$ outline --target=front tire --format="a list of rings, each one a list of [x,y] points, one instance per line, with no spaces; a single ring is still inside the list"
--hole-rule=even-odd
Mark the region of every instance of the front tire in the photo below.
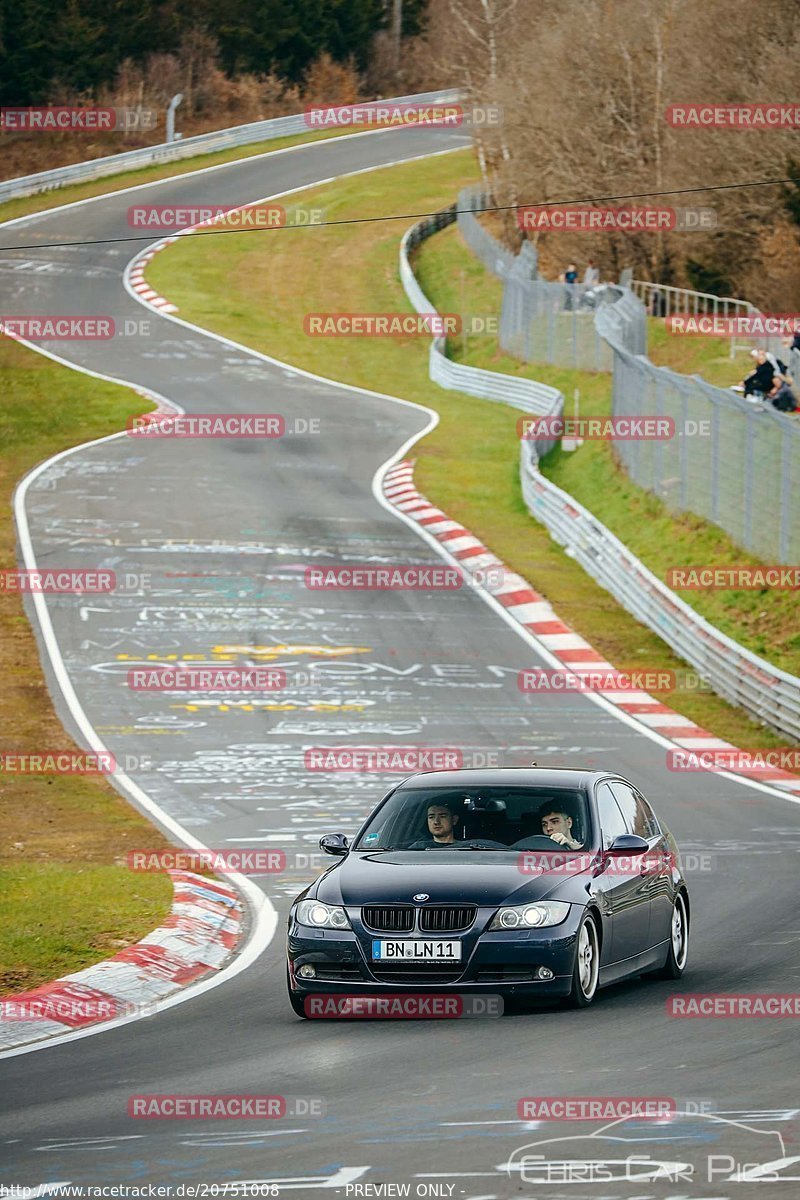
[[[580,924],[576,939],[576,951],[571,990],[566,1001],[568,1008],[585,1008],[591,1004],[596,994],[599,976],[600,943],[597,923],[592,915],[586,914]]]
[[[684,973],[688,956],[689,938],[689,920],[688,909],[685,895],[679,891],[675,899],[672,918],[669,948],[666,961],[663,967],[652,973],[652,977],[657,979],[678,980]]]

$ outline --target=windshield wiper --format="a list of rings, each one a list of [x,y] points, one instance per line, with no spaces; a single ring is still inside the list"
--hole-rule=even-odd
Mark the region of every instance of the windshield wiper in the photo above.
[[[459,846],[456,844],[456,848],[463,851],[499,852],[511,851],[514,848],[505,846],[492,846],[480,844],[474,844]]]

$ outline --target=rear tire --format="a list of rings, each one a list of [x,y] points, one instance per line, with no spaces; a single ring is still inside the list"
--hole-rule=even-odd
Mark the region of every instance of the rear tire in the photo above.
[[[567,1006],[576,1009],[588,1007],[592,1003],[597,991],[599,975],[600,942],[597,924],[593,916],[586,914],[582,920],[576,936],[576,950],[571,991],[566,999]]]
[[[689,940],[689,916],[685,895],[681,892],[677,893],[673,910],[669,947],[666,961],[663,967],[651,973],[650,977],[657,979],[678,980],[684,973],[688,956]]]

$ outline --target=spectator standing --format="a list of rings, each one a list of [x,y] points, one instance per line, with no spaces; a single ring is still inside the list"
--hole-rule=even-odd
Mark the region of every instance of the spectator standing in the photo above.
[[[600,281],[600,272],[594,260],[590,258],[585,269],[583,280],[583,284],[592,287],[597,286]]]
[[[572,311],[574,300],[574,291],[578,278],[577,266],[573,263],[569,263],[564,273],[565,293],[565,311]]]

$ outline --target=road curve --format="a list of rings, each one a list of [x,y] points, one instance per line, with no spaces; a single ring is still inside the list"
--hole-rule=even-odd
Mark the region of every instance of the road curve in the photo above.
[[[309,859],[322,830],[351,828],[381,793],[381,780],[309,774],[303,767],[304,746],[398,742],[501,752],[504,762],[582,763],[621,770],[640,783],[685,849],[711,852],[711,869],[690,874],[694,919],[691,965],[682,992],[793,992],[797,986],[796,817],[788,799],[714,776],[679,776],[666,770],[663,751],[643,732],[582,696],[521,697],[514,674],[537,657],[476,593],[310,593],[302,583],[306,565],[354,558],[435,563],[436,552],[373,498],[372,476],[430,421],[424,409],[319,381],[153,313],[148,337],[49,345],[66,360],[158,392],[190,412],[272,413],[320,420],[321,436],[293,435],[271,442],[106,440],[45,468],[28,490],[26,508],[37,558],[41,565],[108,567],[139,579],[128,591],[83,604],[73,598],[48,599],[48,609],[70,680],[91,725],[128,768],[130,777],[166,814],[209,845],[285,848],[291,869],[256,880],[280,911],[279,933],[258,961],[220,988],[129,1026],[0,1062],[1,1183],[139,1184],[281,1179],[288,1191],[342,1190],[355,1181],[452,1185],[443,1195],[502,1196],[530,1194],[501,1168],[516,1148],[542,1137],[586,1134],[585,1124],[535,1128],[517,1120],[517,1100],[525,1096],[665,1096],[728,1115],[726,1124],[696,1117],[658,1129],[625,1127],[635,1150],[691,1164],[709,1149],[737,1156],[770,1129],[791,1137],[795,1096],[792,1031],[786,1020],[675,1021],[664,1010],[671,985],[652,983],[613,987],[587,1013],[544,1012],[497,1021],[333,1024],[297,1021],[285,1000],[282,925],[290,899],[316,871]],[[239,202],[459,145],[452,131],[406,130],[326,142],[136,189],[136,199],[156,203]],[[130,245],[4,250],[0,256],[2,307],[16,314],[104,314],[139,321],[144,309],[122,286]],[[175,703],[176,698],[130,692],[125,671],[139,662],[190,654],[207,661],[273,662],[291,673],[314,666],[315,683],[294,685],[281,699],[293,707]],[[136,1121],[127,1116],[128,1097],[142,1093],[265,1093],[324,1100],[325,1117],[259,1123]],[[129,191],[0,226],[3,247],[127,236]],[[763,1196],[765,1184],[708,1182],[698,1169],[692,1183],[568,1189],[570,1195]],[[72,732],[76,725],[45,663],[63,721]]]

